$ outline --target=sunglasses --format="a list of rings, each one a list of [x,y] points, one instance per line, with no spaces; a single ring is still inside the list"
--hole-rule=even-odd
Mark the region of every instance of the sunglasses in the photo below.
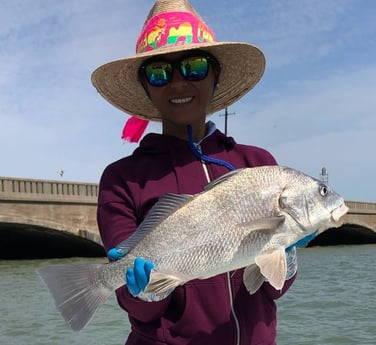
[[[167,60],[160,56],[146,60],[140,67],[140,71],[150,85],[156,87],[166,86],[172,79],[174,70],[178,69],[184,78],[189,81],[200,81],[206,78],[211,63],[219,75],[219,64],[216,58],[205,52],[196,51],[184,56],[177,60]]]

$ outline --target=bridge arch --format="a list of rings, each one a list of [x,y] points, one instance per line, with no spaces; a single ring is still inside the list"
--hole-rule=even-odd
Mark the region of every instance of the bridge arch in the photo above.
[[[104,252],[96,223],[96,213],[98,189],[98,185],[91,183],[63,182],[61,181],[0,177],[0,257],[9,259],[24,258],[68,257],[77,256],[104,256]]]
[[[18,218],[0,216],[0,259],[30,259],[53,258],[80,257],[96,257],[105,256],[105,254],[99,235],[80,229],[73,229],[52,221],[43,221],[25,217],[16,217]]]
[[[308,244],[308,247],[317,246],[345,245],[366,244],[372,244],[376,243],[376,231],[373,230],[365,226],[357,224],[345,223],[341,227],[329,229],[319,235]]]

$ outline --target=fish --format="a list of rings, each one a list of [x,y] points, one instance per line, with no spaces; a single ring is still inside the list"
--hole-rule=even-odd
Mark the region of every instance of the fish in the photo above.
[[[292,168],[281,166],[262,166],[234,170],[209,183],[202,192],[194,195],[182,194],[164,194],[151,209],[147,216],[132,235],[116,247],[125,254],[121,260],[107,263],[88,263],[49,265],[40,267],[37,271],[51,293],[57,308],[73,330],[78,331],[85,327],[93,318],[96,311],[116,289],[126,284],[124,277],[125,271],[132,266],[136,256],[155,263],[145,292],[163,296],[169,291],[194,279],[206,279],[219,274],[244,268],[243,281],[249,293],[254,294],[266,280],[277,290],[282,290],[287,275],[286,250],[298,244],[302,239],[330,228],[340,226],[340,219],[348,210],[343,198],[323,182]]]

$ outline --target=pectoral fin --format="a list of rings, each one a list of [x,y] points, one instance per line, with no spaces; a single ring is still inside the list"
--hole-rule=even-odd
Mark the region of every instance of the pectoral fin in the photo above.
[[[279,249],[272,252],[260,255],[255,258],[255,262],[260,269],[261,274],[265,277],[274,288],[278,290],[281,290],[283,286],[286,279],[287,271],[287,267],[285,251],[284,249]]]
[[[275,231],[281,223],[285,220],[285,216],[279,215],[281,216],[277,216],[248,221],[239,224],[240,227],[246,227],[250,231]]]
[[[245,285],[247,289],[250,294],[254,294],[261,286],[264,282],[265,280],[263,275],[261,274],[260,269],[256,264],[254,264],[245,268],[243,275],[243,280]]]

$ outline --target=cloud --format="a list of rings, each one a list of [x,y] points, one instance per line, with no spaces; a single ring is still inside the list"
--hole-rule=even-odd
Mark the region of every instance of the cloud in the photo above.
[[[374,112],[376,105],[376,100],[373,96],[376,92],[376,65],[369,65],[343,73],[334,73],[323,79],[306,80],[302,82],[290,82],[285,88],[265,97],[259,97],[255,102],[242,100],[240,106],[236,105],[238,116],[229,119],[232,131],[237,134],[238,141],[268,148],[276,157],[280,164],[291,166],[300,169],[317,177],[322,166],[327,166],[333,177],[331,181],[347,194],[351,199],[366,198],[374,201],[376,197],[376,190],[373,186],[373,177],[376,173],[376,161],[372,157],[372,152],[376,135],[376,119]],[[362,175],[362,182],[353,179]],[[248,108],[253,108],[249,115]]]
[[[268,67],[274,71],[282,67],[293,64],[298,65],[303,64],[307,70],[307,65],[325,59],[329,60],[340,53],[360,55],[356,47],[367,49],[368,42],[373,41],[373,35],[376,30],[376,23],[373,19],[373,14],[376,9],[376,4],[371,1],[337,0],[327,1],[295,0],[269,1],[233,1],[225,7],[218,6],[215,11],[208,9],[204,16],[217,34],[217,39],[226,41],[230,40],[250,42],[261,48],[267,57]],[[354,50],[347,50],[353,45]]]
[[[192,4],[214,30],[218,40],[251,42],[262,48],[267,58],[267,70],[258,86],[228,110],[237,114],[229,117],[229,133],[239,142],[265,147],[273,153],[280,163],[292,166],[317,176],[324,164],[328,169],[331,183],[349,198],[376,200],[376,191],[372,184],[376,171],[372,150],[376,126],[373,112],[375,108],[375,44],[376,22],[373,17],[376,7],[375,1],[336,0],[330,1],[291,0],[275,1],[216,1],[215,9],[209,1],[190,0]],[[99,96],[90,81],[92,71],[102,64],[134,53],[135,41],[152,3],[150,0],[90,0],[74,1],[14,0],[3,2],[0,15],[0,131],[1,175],[46,178],[60,178],[56,171],[65,169],[64,179],[97,182],[105,166],[112,161],[131,153],[137,146],[123,143],[120,138],[122,126],[128,117]],[[215,114],[212,118],[222,130],[224,118]],[[160,132],[160,124],[151,124],[149,131]]]

